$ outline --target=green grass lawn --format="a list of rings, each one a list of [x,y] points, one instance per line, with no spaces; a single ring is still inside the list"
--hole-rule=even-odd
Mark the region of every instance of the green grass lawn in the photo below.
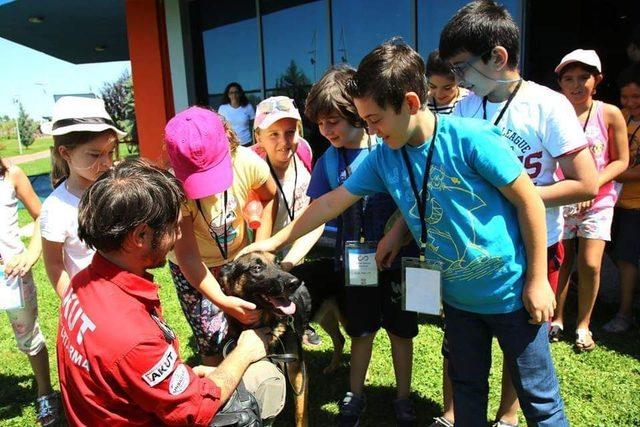
[[[53,139],[50,137],[43,137],[35,140],[28,148],[22,147],[22,154],[32,154],[47,150],[53,145]],[[0,139],[0,157],[4,158],[19,155],[21,154],[18,146],[17,139]]]
[[[640,426],[640,334],[638,330],[622,336],[605,336],[598,328],[612,315],[611,308],[597,306],[594,318],[594,329],[598,346],[592,353],[577,354],[573,351],[571,338],[553,345],[552,350],[569,418],[573,426]],[[0,321],[0,359],[3,365],[0,371],[0,426],[23,426],[36,424],[32,402],[35,392],[30,368],[25,356],[16,349],[9,323]],[[419,426],[428,425],[430,419],[441,412],[441,380],[442,360],[440,354],[442,332],[440,319],[426,317],[421,320],[420,332],[414,343],[413,394],[419,418]],[[348,345],[343,359],[344,365],[333,375],[322,375],[322,368],[330,362],[331,350],[329,338],[318,328],[324,343],[320,348],[307,351],[311,426],[333,426],[338,402],[348,387]],[[368,408],[362,421],[362,426],[393,426],[394,379],[388,338],[381,332],[376,338],[370,370],[370,377],[366,388]],[[166,318],[179,337],[182,357],[192,364],[197,364],[190,329],[180,309],[167,267],[155,270],[155,277],[160,286],[160,294]],[[49,344],[51,370],[56,388],[55,340],[59,302],[48,281],[41,260],[33,270],[38,287],[40,322]],[[501,359],[499,347],[494,342],[489,415],[493,415],[497,408],[500,386]],[[293,418],[290,398],[286,408],[276,426],[291,426]],[[20,220],[24,225],[29,216],[21,211]],[[575,306],[575,296],[571,295],[570,305]],[[522,417],[521,425],[526,425]]]

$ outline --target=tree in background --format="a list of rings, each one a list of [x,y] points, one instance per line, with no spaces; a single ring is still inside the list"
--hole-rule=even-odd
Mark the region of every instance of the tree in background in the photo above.
[[[39,127],[38,123],[31,118],[24,109],[22,103],[18,101],[18,126],[19,132],[20,142],[27,150],[29,146],[32,145],[35,140],[36,134]]]
[[[293,59],[285,71],[276,81],[275,90],[273,91],[273,95],[284,95],[295,100],[296,105],[300,111],[304,111],[304,103],[311,86],[311,80],[305,75],[303,70],[299,68]]]
[[[128,70],[125,70],[120,77],[113,82],[104,84],[100,91],[101,97],[105,103],[105,107],[108,112],[116,123],[118,127],[128,133],[124,139],[129,153],[133,153],[137,149],[138,139],[134,105],[134,94],[131,76]]]

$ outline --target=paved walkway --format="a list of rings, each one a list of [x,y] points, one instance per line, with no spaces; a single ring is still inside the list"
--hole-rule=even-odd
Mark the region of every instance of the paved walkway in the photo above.
[[[41,159],[50,157],[50,150],[46,150],[35,153],[29,154],[25,154],[4,158],[7,162],[15,165]]]

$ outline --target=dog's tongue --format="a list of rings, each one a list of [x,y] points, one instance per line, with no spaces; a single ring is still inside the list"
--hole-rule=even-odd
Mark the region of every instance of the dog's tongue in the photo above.
[[[295,313],[296,309],[296,305],[291,301],[289,299],[283,298],[270,297],[269,300],[277,309],[281,310],[284,314],[291,315]]]

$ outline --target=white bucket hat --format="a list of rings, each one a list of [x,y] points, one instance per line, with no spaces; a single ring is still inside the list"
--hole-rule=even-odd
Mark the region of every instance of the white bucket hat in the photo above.
[[[96,98],[91,98],[70,96],[66,96],[58,99],[53,108],[52,121],[41,124],[41,130],[44,134],[51,135],[63,135],[72,132],[86,131],[93,132],[101,132],[108,129],[112,129],[120,138],[126,136],[126,132],[119,130],[112,119],[107,112],[103,100]]]
[[[566,65],[577,62],[585,64],[592,67],[596,68],[600,74],[602,72],[602,68],[601,61],[595,50],[576,49],[563,57],[560,63],[556,67],[554,72],[559,73]]]

